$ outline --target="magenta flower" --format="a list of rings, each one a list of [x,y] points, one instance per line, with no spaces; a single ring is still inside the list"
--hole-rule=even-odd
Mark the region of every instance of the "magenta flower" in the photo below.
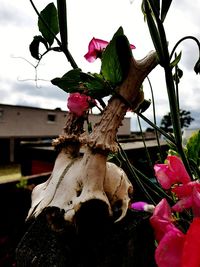
[[[137,202],[133,202],[130,207],[132,208],[130,209],[134,209],[140,211],[144,211],[151,212],[151,214],[154,210],[155,206],[151,204],[145,203],[147,202],[139,201]]]
[[[183,184],[187,183],[191,181],[189,176],[182,161],[179,157],[175,156],[168,156],[166,162],[168,163],[164,164],[155,164],[154,168],[156,177],[163,188],[164,189],[169,189],[171,186],[172,185],[176,183],[183,183]]]
[[[199,181],[193,181],[186,184],[180,185],[172,189],[172,193],[173,191],[177,196],[179,199],[179,201],[171,208],[175,211],[180,212],[184,209],[192,208],[194,216],[197,217],[197,216],[200,217],[200,185]]]
[[[176,267],[181,267],[181,259],[183,247],[185,236],[173,223],[173,219],[170,207],[166,200],[167,199],[162,199],[155,208],[154,212],[151,218],[150,217],[150,222],[154,230],[156,239],[158,241],[158,245],[156,249],[155,255],[155,259],[158,267],[167,267],[171,266]]]
[[[75,114],[79,117],[83,115],[84,115],[85,111],[89,110],[90,104],[95,104],[95,100],[90,97],[85,95],[86,94],[75,93],[71,93],[68,98],[68,101],[67,106],[69,109],[69,111]]]
[[[88,47],[88,51],[84,56],[88,62],[93,62],[99,57],[101,57],[101,55],[104,49],[107,47],[108,43],[109,42],[99,39],[93,38],[90,42]]]
[[[85,59],[89,62],[94,62],[97,58],[101,58],[102,53],[105,49],[109,43],[109,42],[99,39],[93,37],[89,44],[88,48],[88,52],[84,55]],[[135,49],[135,46],[131,44],[130,47],[131,49]]]

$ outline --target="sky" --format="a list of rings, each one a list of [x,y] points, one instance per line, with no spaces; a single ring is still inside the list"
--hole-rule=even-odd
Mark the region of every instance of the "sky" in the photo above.
[[[57,87],[51,84],[50,80],[56,77],[60,77],[72,68],[64,56],[60,53],[51,52],[42,60],[36,71],[35,66],[38,62],[30,56],[29,47],[34,35],[40,35],[37,25],[37,16],[31,5],[29,0],[10,1],[0,0],[0,31],[1,35],[0,52],[0,103],[5,104],[29,106],[53,109],[59,107],[63,110],[67,110],[67,94]],[[147,25],[144,21],[143,15],[141,11],[141,0],[103,0],[99,1],[91,0],[67,0],[68,27],[68,36],[69,50],[79,67],[85,72],[100,72],[100,59],[93,63],[89,63],[85,60],[84,55],[87,51],[89,42],[93,37],[109,41],[120,26],[122,26],[125,34],[128,38],[130,43],[134,44],[136,48],[133,52],[135,59],[142,59],[150,51],[154,49],[149,33]],[[200,75],[196,75],[193,69],[195,63],[199,56],[198,48],[194,41],[190,40],[185,40],[177,49],[177,54],[182,51],[182,58],[179,66],[183,71],[184,74],[179,86],[180,98],[180,108],[191,111],[191,116],[195,119],[189,128],[200,128],[200,112],[199,108],[200,98]],[[200,6],[200,1],[173,0],[168,14],[164,24],[169,45],[169,51],[171,51],[177,41],[183,37],[189,35],[194,36],[200,40],[200,18],[199,14]],[[169,107],[163,71],[158,65],[149,75],[153,88],[156,107],[157,122],[159,125],[161,117],[169,112]],[[40,0],[33,1],[40,12],[48,3],[54,2],[56,6],[56,1]],[[132,130],[138,130],[136,116],[129,112],[126,116],[131,117],[131,126]],[[148,82],[144,81],[144,92],[146,100],[151,98],[151,93]],[[152,110],[152,106],[143,114],[150,119],[153,119]],[[37,72],[37,81],[35,80]]]

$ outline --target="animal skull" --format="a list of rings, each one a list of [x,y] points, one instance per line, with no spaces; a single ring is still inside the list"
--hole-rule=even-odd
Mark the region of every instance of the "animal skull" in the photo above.
[[[93,199],[97,199],[106,203],[108,208],[109,213],[112,217],[116,204],[121,212],[117,211],[121,215],[115,220],[117,221],[121,219],[125,216],[130,200],[130,195],[133,190],[131,184],[123,170],[112,163],[106,162],[105,157],[100,154],[96,155],[87,150],[82,158],[78,157],[72,159],[65,149],[62,149],[56,160],[54,168],[51,177],[46,182],[35,187],[32,194],[32,205],[28,216],[37,216],[46,206],[55,206],[65,210],[64,218],[68,221],[72,221],[75,214],[81,206],[81,204]]]

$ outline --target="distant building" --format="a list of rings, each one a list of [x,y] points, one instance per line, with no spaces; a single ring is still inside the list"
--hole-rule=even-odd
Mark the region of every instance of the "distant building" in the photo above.
[[[53,109],[55,110],[30,107],[0,104],[0,163],[15,162],[18,158],[18,153],[21,140],[22,141],[28,141],[51,140],[56,137],[61,133],[63,128],[65,124],[66,116],[67,111],[63,111],[59,108]],[[126,136],[126,137],[130,136],[130,118],[125,118],[122,125],[118,131],[118,137]],[[100,119],[100,115],[93,114],[89,116],[89,119],[93,125]]]

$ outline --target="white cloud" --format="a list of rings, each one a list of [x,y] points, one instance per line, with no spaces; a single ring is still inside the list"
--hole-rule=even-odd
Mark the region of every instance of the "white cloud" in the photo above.
[[[34,64],[36,64],[35,60],[30,56],[29,49],[29,45],[32,40],[33,36],[39,34],[37,27],[37,17],[29,1],[25,0],[8,2],[4,0],[1,0],[0,22],[1,20],[0,28],[2,39],[1,43],[0,56],[1,79],[0,82],[0,102],[12,104],[20,104],[54,108],[59,107],[65,109],[66,105],[66,99],[65,94],[60,96],[60,89],[51,85],[50,80],[57,76],[61,76],[66,72],[72,68],[63,55],[56,53],[51,53],[44,58],[38,68],[38,78],[46,80],[46,82],[38,80],[38,85],[42,88],[37,94],[33,93],[35,86],[35,68],[22,59],[12,57],[22,57]],[[149,51],[153,49],[153,45],[149,35],[148,29],[143,17],[140,7],[142,1],[135,1],[131,5],[129,0],[103,0],[97,3],[93,0],[67,0],[69,50],[70,51],[78,65],[84,72],[99,72],[100,66],[98,61],[93,64],[87,63],[83,56],[87,51],[88,43],[93,36],[99,38],[104,39],[109,41],[119,26],[122,26],[130,42],[136,44],[136,49],[133,53],[137,59],[144,57]],[[200,36],[199,27],[200,19],[199,15],[200,3],[183,0],[181,1],[173,1],[165,22],[165,25],[170,51],[178,40],[186,35],[194,35],[198,38]],[[199,83],[199,77],[192,70],[198,56],[198,51],[194,41],[184,41],[177,50],[177,53],[182,51],[183,55],[180,65],[184,72],[184,76],[180,84],[180,97],[181,107],[193,111],[196,117],[198,113],[200,96]],[[153,86],[156,105],[156,110],[158,119],[168,112],[169,108],[163,71],[158,66],[149,76]],[[35,5],[41,10],[49,3],[49,0],[34,0]],[[145,98],[151,98],[148,82],[144,82],[144,86]],[[145,114],[152,119],[152,107]],[[55,89],[55,96],[46,89],[49,87],[52,93]],[[27,80],[23,82],[19,82],[19,80]],[[27,90],[24,89],[26,84]]]

